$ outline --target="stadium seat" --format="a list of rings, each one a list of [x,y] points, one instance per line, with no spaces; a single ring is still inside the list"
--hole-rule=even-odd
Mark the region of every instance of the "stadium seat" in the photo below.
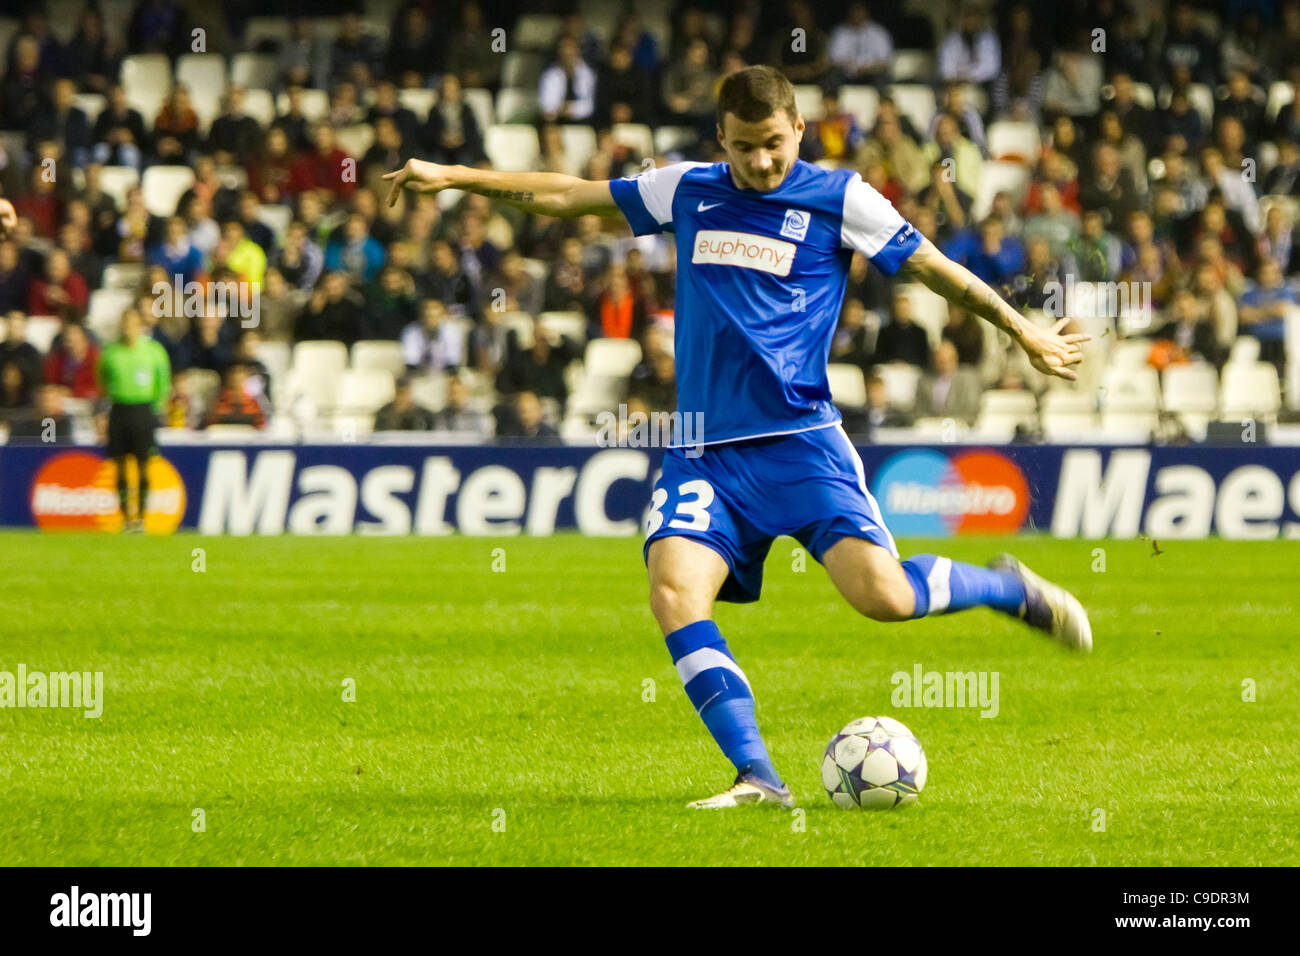
[[[892,59],[892,78],[895,83],[910,81],[927,83],[934,79],[936,74],[935,55],[930,49],[895,49]]]
[[[1222,375],[1220,405],[1222,419],[1231,421],[1241,418],[1258,418],[1271,424],[1276,422],[1276,415],[1281,405],[1280,384],[1276,367],[1267,362],[1225,364]]]
[[[431,411],[439,411],[446,405],[447,383],[447,376],[441,373],[429,373],[411,378],[411,391],[413,400],[419,405]]]
[[[534,339],[534,319],[528,312],[508,312],[501,316],[500,323],[503,327],[515,333],[517,346],[522,349],[528,349],[532,347]]]
[[[374,142],[375,134],[374,127],[368,123],[361,123],[343,127],[338,127],[334,129],[336,144],[352,158],[359,160],[364,156]]]
[[[394,377],[388,370],[375,368],[353,369],[344,370],[339,383],[339,392],[335,410],[337,414],[348,415],[372,414],[385,404],[393,400],[395,389]]]
[[[244,167],[236,165],[223,165],[215,168],[215,174],[224,187],[240,191],[246,190],[248,184],[248,176],[247,171]]]
[[[1294,89],[1291,83],[1279,80],[1272,83],[1269,89],[1267,104],[1267,115],[1270,120],[1275,119],[1279,112],[1294,100]]]
[[[1149,339],[1137,338],[1118,340],[1113,346],[1109,355],[1108,362],[1112,367],[1141,368],[1147,366],[1149,357],[1151,353],[1152,344]]]
[[[245,112],[256,121],[265,130],[273,123],[276,115],[274,101],[270,92],[263,89],[250,89],[245,92],[244,103]]]
[[[329,98],[327,92],[317,89],[307,88],[302,91],[302,113],[309,123],[321,123],[328,114],[329,106]],[[289,105],[288,94],[282,91],[276,99],[276,107],[277,115],[285,115],[288,111]]]
[[[499,124],[531,124],[538,118],[540,111],[537,90],[530,90],[503,88],[498,92],[495,102],[495,112]]]
[[[613,125],[611,129],[612,138],[617,143],[628,146],[636,151],[643,157],[652,156],[654,152],[654,139],[649,126],[641,123],[622,123]]]
[[[589,341],[586,346],[584,357],[584,366],[589,376],[596,375],[628,376],[642,359],[642,351],[639,342],[633,339],[622,339],[600,338]]]
[[[481,131],[485,130],[496,122],[493,96],[490,90],[479,88],[468,88],[461,91],[466,103],[470,107]]]
[[[1201,83],[1193,83],[1188,86],[1188,100],[1190,105],[1200,113],[1205,129],[1211,130],[1215,108],[1213,93],[1209,85]]]
[[[1044,440],[1055,443],[1068,443],[1072,441],[1081,441],[1094,440],[1101,423],[1093,412],[1045,411],[1039,416]]]
[[[100,94],[92,93],[77,93],[74,98],[74,104],[84,112],[92,129],[98,117],[107,104],[106,97]]]
[[[431,89],[415,88],[399,90],[398,97],[400,105],[412,111],[420,123],[424,123],[430,111],[437,102],[437,92]]]
[[[827,367],[828,380],[833,404],[842,408],[864,408],[867,404],[867,393],[865,379],[861,368],[856,365],[845,363],[830,363]]]
[[[26,328],[26,340],[40,351],[43,355],[49,352],[54,338],[61,328],[61,322],[57,317],[32,315],[28,317]]]
[[[330,396],[337,390],[340,377],[347,367],[348,359],[347,347],[342,342],[322,340],[301,341],[293,346],[290,376],[305,386],[303,390],[316,397],[314,390],[321,389]],[[330,401],[321,403],[322,409],[333,405]]]
[[[123,211],[126,205],[126,194],[141,183],[139,173],[134,167],[124,166],[102,166],[99,181],[101,190],[113,200],[118,210]]]
[[[177,215],[177,207],[182,196],[195,182],[195,174],[189,166],[169,165],[154,165],[146,168],[141,183],[144,204],[152,215],[167,218]]]
[[[226,423],[215,423],[205,427],[202,431],[202,435],[210,440],[223,442],[229,440],[236,442],[242,442],[248,438],[256,435],[260,432],[254,425],[248,424]]]
[[[532,170],[540,154],[540,146],[536,129],[531,126],[520,124],[498,124],[488,128],[484,140],[484,148],[494,168],[498,170],[523,171]]]
[[[823,93],[822,86],[815,84],[795,84],[794,89],[797,110],[810,122],[820,120],[824,114],[822,99]]]
[[[146,128],[152,130],[155,120],[171,91],[172,75],[170,62],[165,54],[138,54],[124,57],[120,70],[120,79],[129,105],[140,112]]]
[[[220,391],[221,383],[220,375],[215,370],[195,367],[186,370],[187,388],[200,407],[206,410],[212,408]]]
[[[351,351],[351,368],[355,370],[381,370],[395,377],[405,374],[406,369],[400,342],[387,340],[363,340],[355,343]]]
[[[566,124],[559,127],[565,155],[565,164],[572,175],[580,175],[593,155],[597,152],[597,138],[594,128],[584,125]]]
[[[655,129],[654,134],[654,145],[656,154],[664,154],[684,149],[694,145],[699,139],[698,131],[694,127],[682,126],[662,126]]]
[[[1200,440],[1204,437],[1208,424],[1217,411],[1218,395],[1218,375],[1214,367],[1207,363],[1199,363],[1172,365],[1163,372],[1162,389],[1163,404],[1166,411],[1175,414],[1189,435]]]
[[[146,275],[146,266],[142,263],[110,263],[104,266],[101,286],[106,289],[136,290]]]
[[[932,119],[937,109],[934,91],[929,85],[909,84],[896,84],[890,87],[890,94],[902,114],[908,117],[923,137],[927,134]]]
[[[998,193],[1005,191],[1011,194],[1017,206],[1022,203],[1027,192],[1030,178],[1029,170],[1021,163],[1008,161],[989,161],[982,164],[977,192],[971,210],[972,217],[977,221],[987,216]]]
[[[180,56],[176,61],[175,82],[186,87],[199,120],[201,130],[206,132],[221,110],[221,99],[227,88],[227,68],[224,56],[214,53],[191,53]]]
[[[942,337],[942,331],[947,323],[948,315],[948,301],[920,283],[912,282],[901,285],[897,289],[909,298],[912,304],[914,321],[925,329],[932,348],[937,347]]]
[[[918,438],[933,442],[951,442],[965,440],[969,435],[971,430],[969,425],[963,421],[951,418],[940,418],[929,417],[916,419],[911,426]]]
[[[1092,415],[1097,407],[1094,396],[1089,392],[1072,387],[1063,387],[1048,390],[1043,396],[1041,406],[1043,414],[1074,415]]]
[[[89,298],[86,323],[88,327],[105,343],[119,336],[122,313],[135,301],[135,294],[133,290],[100,288],[92,291]]]
[[[279,204],[260,204],[255,213],[257,220],[270,228],[278,240],[282,239],[293,219],[293,211],[291,206]]]
[[[909,412],[915,405],[917,388],[920,376],[920,370],[912,365],[894,362],[878,365],[875,369],[875,374],[881,378],[885,386],[886,400],[890,407]]]
[[[288,17],[278,16],[257,16],[249,19],[245,26],[244,38],[247,45],[251,48],[257,47],[259,43],[266,41],[280,49],[292,39],[291,23]]]
[[[627,389],[627,376],[602,373],[588,373],[583,378],[578,388],[571,396],[569,406],[572,414],[592,414],[604,411],[613,411],[624,400]]]
[[[1003,160],[1026,163],[1032,166],[1036,164],[1041,154],[1041,141],[1037,125],[1031,122],[1005,121],[991,123],[987,130],[987,141],[990,157],[995,160]]]
[[[598,428],[592,424],[588,415],[571,413],[563,419],[559,428],[560,437],[567,442],[581,442],[588,443],[600,433]]]
[[[980,414],[1011,415],[1022,423],[1033,424],[1037,411],[1037,401],[1033,393],[1027,390],[1009,389],[992,389],[984,392],[980,399]]]
[[[1158,426],[1159,418],[1158,413],[1154,410],[1115,408],[1104,408],[1101,414],[1101,427],[1108,439],[1136,441],[1148,441]]]
[[[546,63],[542,54],[525,50],[514,50],[506,54],[502,64],[502,87],[536,90]]]
[[[256,346],[255,357],[263,363],[271,377],[272,389],[271,399],[274,406],[278,407],[282,399],[286,397],[285,389],[291,362],[291,351],[288,343],[276,341],[260,341]]]
[[[537,317],[537,325],[549,335],[553,337],[563,335],[571,339],[577,346],[584,346],[587,340],[587,320],[585,315],[578,311],[551,311],[540,313]]]
[[[864,132],[873,128],[878,107],[879,95],[874,87],[858,85],[846,85],[840,88],[840,107],[854,116]]]
[[[550,55],[563,29],[563,21],[560,16],[543,14],[526,14],[519,17],[511,34],[511,39],[514,45],[525,49],[538,51]]]
[[[1147,83],[1141,83],[1135,82],[1133,85],[1133,97],[1136,104],[1148,110],[1154,110],[1156,107],[1156,98],[1153,87]]]
[[[230,65],[229,82],[233,85],[241,86],[248,90],[270,90],[275,86],[277,71],[276,58],[272,55],[253,52],[241,52],[233,56]]]
[[[1260,348],[1260,340],[1250,335],[1239,335],[1232,344],[1227,362],[1231,364],[1253,364],[1259,360]]]
[[[1158,410],[1160,401],[1160,387],[1158,375],[1155,369],[1148,366],[1136,366],[1113,365],[1104,372],[1100,396],[1102,412],[1154,412]]]
[[[549,276],[550,267],[545,260],[532,258],[522,257],[520,260],[521,267],[533,278],[540,282],[545,282]]]

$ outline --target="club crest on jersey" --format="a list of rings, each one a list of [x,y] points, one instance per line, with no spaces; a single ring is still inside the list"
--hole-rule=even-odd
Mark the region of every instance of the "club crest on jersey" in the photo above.
[[[805,240],[810,218],[809,214],[796,209],[786,209],[783,224],[780,230],[780,236],[800,241]]]

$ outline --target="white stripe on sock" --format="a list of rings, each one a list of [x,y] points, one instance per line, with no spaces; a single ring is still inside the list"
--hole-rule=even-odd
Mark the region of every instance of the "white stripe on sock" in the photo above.
[[[684,686],[700,673],[713,668],[723,668],[736,674],[752,692],[752,688],[743,672],[731,658],[715,648],[705,647],[696,650],[680,658],[675,665]]]
[[[951,560],[945,557],[938,557],[927,577],[927,583],[930,594],[930,602],[928,614],[936,614],[945,611],[948,607],[951,600],[950,584]]]

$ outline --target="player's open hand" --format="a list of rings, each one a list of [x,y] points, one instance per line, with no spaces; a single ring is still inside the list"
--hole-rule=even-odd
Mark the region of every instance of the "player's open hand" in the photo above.
[[[1070,367],[1083,361],[1083,353],[1079,345],[1091,338],[1085,333],[1058,334],[1071,320],[1067,317],[1057,321],[1049,331],[1031,325],[1021,334],[1020,343],[1026,352],[1033,367],[1043,374],[1056,376],[1072,381],[1076,381],[1079,375]]]
[[[4,237],[17,225],[17,215],[14,207],[9,200],[0,199],[0,238]]]
[[[390,182],[391,186],[387,204],[391,206],[395,205],[402,189],[409,185],[413,189],[418,192],[431,194],[454,186],[452,171],[454,167],[436,164],[411,158],[399,169],[384,175],[383,179]]]

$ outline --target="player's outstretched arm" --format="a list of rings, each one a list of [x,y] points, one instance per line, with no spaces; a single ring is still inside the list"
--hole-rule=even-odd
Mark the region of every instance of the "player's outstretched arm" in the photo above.
[[[945,298],[968,309],[1007,333],[1025,350],[1034,368],[1045,374],[1076,381],[1077,373],[1070,367],[1082,361],[1084,355],[1078,346],[1091,337],[1082,333],[1058,334],[1070,319],[1063,318],[1049,329],[1040,328],[1016,311],[985,283],[963,266],[951,260],[928,240],[923,238],[921,246],[903,264],[903,271]]]
[[[563,218],[592,214],[608,217],[620,217],[621,213],[613,198],[607,181],[589,181],[558,173],[497,171],[461,166],[440,165],[411,158],[403,167],[384,176],[391,184],[388,204],[394,205],[402,189],[409,188],[422,193],[435,193],[445,189],[458,189],[504,201],[525,211]]]

